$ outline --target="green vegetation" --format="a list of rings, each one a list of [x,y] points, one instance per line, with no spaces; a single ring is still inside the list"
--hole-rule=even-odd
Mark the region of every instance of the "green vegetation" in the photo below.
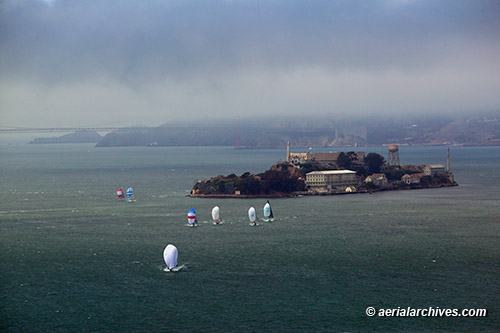
[[[304,175],[310,172],[314,171],[318,171],[327,170],[326,168],[321,166],[316,162],[308,162],[299,165],[301,173]]]
[[[369,153],[365,158],[365,164],[368,168],[368,170],[371,174],[374,173],[378,173],[381,171],[381,167],[385,164],[385,159],[381,155],[374,153]]]
[[[337,165],[342,168],[346,169],[350,169],[353,163],[353,159],[351,154],[351,156],[347,155],[350,153],[347,153],[341,152],[338,157],[337,160]]]
[[[402,176],[405,174],[411,174],[422,173],[423,171],[422,167],[410,165],[406,165],[408,166],[400,166],[402,167],[394,166],[386,166],[384,170],[384,173],[389,181],[394,181],[401,180]]]
[[[295,168],[284,163],[273,166],[270,170],[260,174],[254,175],[247,172],[238,177],[233,174],[226,177],[222,176],[218,176],[206,181],[202,181],[195,184],[192,193],[199,194],[220,194],[231,195],[238,191],[243,195],[274,194],[283,194],[296,192],[305,190],[305,184],[301,173]]]
[[[404,174],[405,174],[409,173],[405,171],[398,167],[392,167],[387,167],[384,171],[384,173],[389,181],[400,180]]]

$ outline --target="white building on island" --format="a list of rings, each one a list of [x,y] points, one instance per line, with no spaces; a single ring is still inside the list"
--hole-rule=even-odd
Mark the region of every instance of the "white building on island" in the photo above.
[[[325,171],[316,171],[310,172],[306,174],[306,185],[311,191],[320,192],[327,192],[333,189],[345,190],[346,187],[358,185],[358,181],[356,176],[356,172],[351,170],[327,170]]]

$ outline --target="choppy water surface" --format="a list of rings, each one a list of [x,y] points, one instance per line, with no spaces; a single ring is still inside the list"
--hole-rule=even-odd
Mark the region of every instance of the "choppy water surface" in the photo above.
[[[247,216],[248,207],[254,206],[261,217],[264,199],[191,199],[185,197],[196,180],[222,174],[265,171],[273,163],[284,158],[284,150],[235,150],[231,148],[170,147],[96,148],[89,145],[0,146],[0,252],[1,328],[11,331],[55,330],[178,331],[203,330],[260,331],[459,330],[499,331],[500,229],[500,147],[452,148],[452,169],[460,186],[453,188],[377,193],[372,195],[333,196],[271,199],[276,221],[250,228]],[[391,318],[369,317],[364,312],[369,305],[378,308],[486,308],[489,312],[487,318]],[[408,164],[445,163],[445,147],[401,147],[401,161]],[[179,262],[187,267],[178,273],[163,272],[162,251],[169,242],[179,248]],[[115,199],[115,189],[133,186],[137,202],[130,204]],[[209,222],[211,207],[219,205],[225,223],[217,227]],[[196,209],[200,225],[196,228],[186,227],[186,214],[191,207]],[[385,154],[386,147],[360,149]]]

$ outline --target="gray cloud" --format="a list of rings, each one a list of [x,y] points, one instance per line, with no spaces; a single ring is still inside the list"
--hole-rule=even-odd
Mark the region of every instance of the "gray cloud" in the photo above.
[[[9,125],[50,122],[62,125],[90,124],[140,118],[146,123],[160,123],[183,116],[213,117],[252,114],[367,114],[421,112],[447,112],[500,109],[500,4],[496,1],[428,1],[422,0],[336,1],[95,1],[54,0],[50,2],[3,0],[0,24],[0,92],[2,111],[1,121]]]

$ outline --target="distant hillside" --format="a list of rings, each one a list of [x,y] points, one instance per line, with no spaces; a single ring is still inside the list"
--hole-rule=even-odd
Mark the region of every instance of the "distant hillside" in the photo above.
[[[478,117],[473,117],[469,118],[461,118],[457,119],[439,129],[438,131],[429,136],[426,142],[429,144],[442,144],[465,145],[500,145],[500,120],[496,118]]]
[[[376,123],[368,127],[368,134],[367,141],[371,144],[405,143],[410,144],[433,145],[500,145],[500,116],[488,116],[458,117],[454,119],[448,118],[419,119],[415,120],[397,121],[398,120]]]
[[[293,146],[300,147],[345,146],[366,145],[366,139],[361,136],[364,134],[347,134],[339,131],[334,128],[300,128],[300,123],[295,127],[278,127],[260,126],[256,124],[255,126],[238,128],[234,127],[199,127],[195,126],[175,128],[167,127],[159,127],[151,129],[137,130],[124,130],[116,131],[105,136],[96,146],[100,147],[123,146],[231,146],[235,145],[248,148],[268,148],[285,147],[287,141],[291,141]],[[364,128],[359,129],[361,133]]]
[[[98,142],[104,138],[95,131],[78,131],[73,133],[64,135],[58,137],[40,138],[36,138],[28,143],[30,144],[43,144],[78,143],[91,143]]]
[[[96,147],[133,146],[230,146],[234,144],[235,138],[235,134],[234,130],[230,130],[217,128],[181,128],[175,129],[164,127],[140,130],[120,130],[107,134],[101,141],[97,143]]]
[[[377,118],[335,121],[331,120],[287,119],[283,120],[269,119],[242,121],[243,126],[239,127],[236,122],[225,121],[224,125],[190,124],[168,125],[140,130],[122,130],[110,133],[97,143],[96,147],[127,146],[236,146],[250,148],[268,148],[285,147],[288,140],[293,147],[338,147],[380,145],[393,143],[417,145],[500,145],[500,113],[491,116],[455,117],[433,117],[409,119]]]

